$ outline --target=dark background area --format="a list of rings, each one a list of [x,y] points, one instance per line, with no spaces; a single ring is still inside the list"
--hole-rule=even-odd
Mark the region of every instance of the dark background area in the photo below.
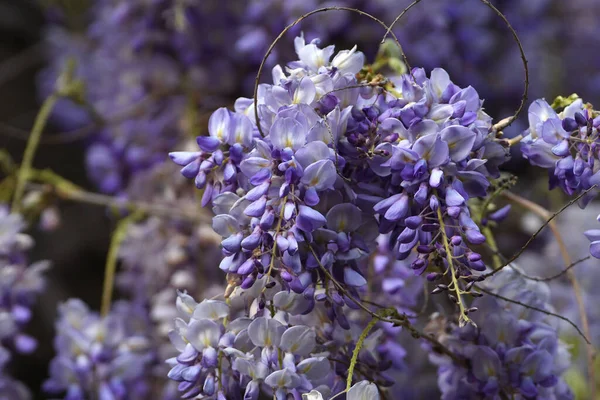
[[[95,309],[99,308],[106,247],[109,241],[110,227],[103,208],[63,201],[60,206],[61,214],[61,223],[57,230],[49,234],[34,228],[31,232],[36,240],[36,245],[31,255],[31,260],[52,259],[52,268],[47,274],[47,290],[37,304],[32,321],[26,330],[40,341],[38,350],[30,356],[16,356],[11,365],[11,373],[34,391],[35,398],[44,398],[39,389],[47,374],[47,365],[53,355],[52,336],[57,304],[71,297],[80,297]],[[36,75],[44,63],[42,40],[44,19],[41,11],[33,1],[19,0],[0,0],[0,148],[7,149],[15,161],[20,162],[27,138],[16,136],[9,127],[14,127],[26,131],[30,130],[39,106],[35,84]],[[40,145],[34,161],[35,168],[49,168],[79,185],[91,189],[91,185],[87,180],[83,164],[83,144],[79,142],[72,143]],[[43,135],[57,133],[58,129],[50,123]]]

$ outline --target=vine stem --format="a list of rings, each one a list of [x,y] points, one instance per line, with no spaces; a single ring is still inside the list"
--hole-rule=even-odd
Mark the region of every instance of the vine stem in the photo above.
[[[486,239],[487,243],[492,251],[492,259],[493,265],[495,270],[502,267],[502,261],[499,255],[499,250],[492,229],[487,225],[482,227],[482,232]]]
[[[566,275],[573,289],[578,307],[578,311],[583,325],[583,331],[586,337],[591,338],[589,322],[585,308],[585,304],[582,295],[582,289],[574,273],[571,269],[566,269]],[[506,198],[538,215],[545,220],[551,219],[554,215],[550,211],[539,205],[531,201],[506,190],[503,194]],[[591,342],[586,342],[586,350],[588,373],[588,383],[590,387],[591,398],[596,399],[596,387],[594,361],[595,357],[595,350]],[[558,245],[564,263],[568,266],[574,264],[569,254],[565,243],[554,219],[548,221],[548,225],[552,232]]]
[[[56,103],[61,96],[57,93],[52,93],[44,102],[36,118],[29,138],[26,147],[21,165],[19,169],[11,209],[15,212],[19,211],[26,184],[36,151],[39,145],[40,140],[45,126]]]
[[[357,342],[353,352],[349,368],[348,369],[348,374],[346,383],[346,387],[345,392],[349,391],[352,385],[352,379],[354,371],[358,358],[361,349],[367,336],[378,321],[378,318],[372,318],[368,325],[364,329],[361,334]]]
[[[374,312],[364,305],[363,302],[356,298],[344,288],[322,264],[317,254],[311,244],[308,242],[308,246],[318,263],[320,269],[329,280],[334,284],[338,291],[347,297],[373,318],[377,319],[382,322],[392,323],[395,326],[401,326],[406,329],[415,338],[422,338],[431,343],[431,344],[438,352],[446,355],[460,365],[465,365],[465,361],[458,356],[433,336],[419,331],[408,320],[406,315],[394,318],[390,318],[382,316]],[[395,315],[400,315],[394,308]]]
[[[463,303],[460,289],[459,284],[453,264],[452,255],[447,235],[445,231],[445,225],[441,211],[441,207],[438,207],[437,210],[438,221],[440,225],[440,230],[443,241],[444,247],[446,254],[446,258],[451,275],[452,279],[452,284],[454,288],[456,295],[457,302],[460,310],[459,322],[459,326],[463,326],[467,323],[473,323],[467,315],[466,309]]]
[[[106,195],[86,191],[75,186],[68,186],[68,182],[64,185],[61,183],[58,184],[45,181],[45,184],[31,183],[27,183],[28,188],[41,191],[46,190],[51,187],[58,198],[75,202],[117,209],[124,209],[130,212],[141,212],[148,215],[174,220],[183,220],[201,223],[208,223],[212,220],[207,212],[177,208],[174,204],[157,202],[151,203],[121,199]],[[54,174],[49,171],[32,171],[30,180],[37,180],[44,181],[41,174]]]
[[[274,239],[273,247],[271,253],[271,257],[270,264],[269,268],[267,272],[267,276],[268,276],[266,284],[268,284],[270,279],[272,278],[272,274],[274,267],[277,249],[277,237],[281,230],[282,222],[284,218],[285,204],[287,201],[287,195],[281,203],[281,208],[277,225],[275,232]],[[266,291],[266,285],[262,290],[263,292]]]
[[[107,316],[110,311],[116,270],[118,257],[118,252],[121,244],[125,239],[127,232],[127,227],[142,216],[142,213],[136,212],[121,220],[118,224],[112,236],[110,245],[106,261],[101,306],[101,314],[103,317]]]

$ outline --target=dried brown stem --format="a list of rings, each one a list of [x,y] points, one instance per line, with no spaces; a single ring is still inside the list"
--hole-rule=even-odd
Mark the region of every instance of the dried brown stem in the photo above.
[[[196,210],[188,211],[175,207],[171,204],[161,204],[157,202],[150,203],[137,201],[124,200],[101,194],[88,192],[83,190],[63,190],[60,188],[46,184],[28,183],[27,187],[32,190],[47,190],[50,186],[59,198],[66,200],[101,206],[118,209],[124,209],[130,211],[137,211],[146,214],[171,219],[179,219],[202,223],[209,223],[211,219],[208,213]]]
[[[548,218],[536,232],[532,235],[529,238],[524,245],[499,268],[492,271],[482,276],[487,277],[494,275],[499,272],[520,257],[523,253],[542,231],[547,226],[559,215],[568,208],[575,203],[581,198],[596,188],[596,184],[590,188],[584,191],[576,197],[571,200],[555,213],[553,214],[548,214]]]
[[[337,290],[347,297],[372,317],[377,319],[382,322],[390,323],[396,326],[402,326],[415,338],[422,338],[431,343],[434,349],[438,352],[448,356],[459,365],[465,365],[465,360],[458,356],[439,341],[433,336],[418,330],[408,321],[408,317],[404,315],[402,319],[394,318],[386,318],[374,312],[363,304],[362,301],[357,299],[344,288],[321,263],[317,254],[312,245],[308,244],[309,248],[313,254],[319,265],[320,269],[331,282],[336,286]]]
[[[554,219],[559,214],[553,214],[548,210],[537,204],[506,190],[503,195],[508,199],[536,214],[547,221],[547,224],[551,230],[559,247],[560,252],[564,262],[568,266],[574,264],[569,254],[565,243]],[[578,311],[582,322],[584,332],[586,337],[591,337],[589,322],[587,315],[580,285],[573,271],[567,267],[565,271],[573,289],[578,307]],[[588,382],[590,386],[591,398],[596,398],[596,387],[594,361],[595,355],[595,350],[592,344],[586,339],[586,349],[588,373]]]

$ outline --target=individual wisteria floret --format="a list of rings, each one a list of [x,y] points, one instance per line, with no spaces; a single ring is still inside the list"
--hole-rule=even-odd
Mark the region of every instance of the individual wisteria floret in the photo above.
[[[585,236],[591,241],[589,249],[592,256],[600,259],[600,229],[591,229],[593,230],[588,230],[584,232]],[[598,215],[597,219],[600,223],[600,215]]]
[[[92,311],[79,299],[71,299],[59,306],[59,317],[55,327],[57,332],[54,342],[54,346],[57,353],[50,365],[50,377],[44,384],[44,389],[48,394],[62,395],[69,400],[80,400],[92,398],[107,399],[147,399],[150,394],[151,377],[149,368],[156,356],[151,345],[151,331],[146,310],[125,302],[116,302],[108,316],[103,317]]]
[[[600,170],[598,161],[600,148],[599,132],[600,118],[590,104],[584,104],[580,98],[575,100],[558,113],[542,98],[532,103],[529,109],[529,128],[524,134],[522,150],[524,157],[528,159],[531,164],[548,169],[550,180],[550,188],[559,187],[569,195],[576,195],[600,183]],[[599,191],[594,190],[580,200],[580,206],[585,207]]]
[[[449,333],[440,333],[440,340],[459,356],[458,361],[444,356],[431,356],[432,361],[438,365],[438,383],[444,399],[499,399],[507,397],[517,399],[572,399],[573,395],[560,375],[570,366],[570,357],[567,347],[559,338],[559,333],[545,314],[498,299],[490,295],[475,300],[472,305],[480,309],[473,318],[479,327],[469,325],[461,328],[451,325]],[[528,281],[516,272],[506,268],[485,283],[488,289],[505,298],[516,299],[525,304],[545,310],[551,310],[549,303],[549,289],[544,283]]]
[[[348,391],[346,395],[346,400],[360,400],[364,399],[375,400],[379,400],[380,398],[379,392],[377,386],[367,381],[360,381],[352,386]],[[316,390],[310,392],[302,395],[302,400],[325,400],[322,394]]]
[[[415,69],[409,74],[387,78],[382,76],[370,77],[362,70],[366,58],[355,48],[335,53],[332,45],[321,49],[316,41],[307,44],[302,36],[294,42],[299,60],[273,69],[273,84],[259,85],[257,104],[251,99],[239,98],[234,112],[219,108],[209,119],[209,136],[198,136],[199,151],[170,153],[171,158],[182,167],[182,175],[195,179],[196,187],[204,189],[203,204],[212,204],[215,215],[212,228],[223,237],[222,246],[225,257],[220,267],[229,274],[229,282],[247,289],[262,277],[277,278],[290,290],[311,297],[318,283],[328,286],[322,271],[326,271],[352,295],[366,283],[359,262],[375,248],[378,233],[390,234],[389,247],[397,259],[405,259],[416,249],[419,254],[412,262],[412,268],[419,274],[434,266],[439,270],[428,275],[433,281],[447,274],[452,278],[452,288],[458,293],[463,282],[472,279],[473,272],[485,270],[481,256],[470,248],[470,244],[482,244],[485,238],[472,218],[467,202],[472,197],[486,195],[490,177],[498,177],[498,166],[508,159],[506,149],[491,138],[491,119],[482,109],[483,102],[472,87],[461,88],[453,84],[445,70],[435,69],[428,78],[422,69]],[[255,110],[261,122],[256,126]],[[336,293],[340,287],[332,287],[330,293]]]

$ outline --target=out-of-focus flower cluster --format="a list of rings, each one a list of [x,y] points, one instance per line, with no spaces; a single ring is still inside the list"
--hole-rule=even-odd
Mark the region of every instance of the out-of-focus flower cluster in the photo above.
[[[88,12],[89,26],[83,34],[70,33],[60,25],[50,27],[53,64],[40,77],[42,92],[47,94],[54,90],[56,78],[60,75],[69,59],[77,63],[76,75],[85,82],[85,107],[75,106],[70,100],[63,100],[54,113],[68,127],[97,122],[99,127],[89,142],[87,161],[89,175],[102,191],[112,193],[121,192],[136,173],[164,160],[164,154],[193,131],[199,117],[198,109],[207,110],[231,97],[243,87],[249,90],[252,76],[273,37],[294,19],[318,6],[320,1],[276,1],[226,2],[213,0],[197,2],[163,0],[155,2],[102,0],[93,4]],[[322,15],[319,24],[313,24],[306,34],[311,38],[318,34],[325,38],[341,31],[351,21]],[[268,26],[258,21],[271,20]],[[284,48],[272,56],[279,57]]]
[[[56,334],[54,345],[57,354],[50,364],[50,378],[44,383],[44,390],[55,395],[65,394],[65,399],[109,398],[118,399],[141,399],[148,398],[151,386],[150,375],[148,371],[155,356],[149,334],[148,316],[144,309],[128,303],[116,303],[111,313],[107,316],[103,317],[92,311],[80,300],[72,299],[59,306],[59,316],[56,326]]]
[[[448,333],[442,333],[442,341],[462,356],[467,363],[461,364],[447,357],[432,356],[439,369],[438,383],[444,399],[500,398],[500,393],[516,399],[548,398],[555,399],[572,399],[573,395],[565,382],[560,379],[561,374],[570,366],[570,356],[567,346],[559,339],[554,320],[539,312],[489,296],[474,300],[473,305],[480,310],[473,317],[478,326],[470,325],[460,328],[453,325]],[[512,269],[506,269],[484,283],[488,289],[505,298],[516,299],[523,303],[542,310],[553,310],[549,304],[550,292],[544,283],[528,281]]]
[[[29,398],[29,392],[19,383],[6,374],[6,365],[15,355],[32,353],[37,348],[37,341],[23,330],[32,317],[32,308],[38,296],[44,288],[44,278],[43,274],[50,265],[46,260],[29,264],[26,252],[34,245],[33,239],[23,232],[27,225],[20,214],[11,213],[6,205],[0,205],[0,393],[3,397],[20,400]]]
[[[600,345],[600,314],[596,308],[588,305],[596,304],[599,300],[596,283],[600,277],[600,272],[597,259],[589,257],[588,242],[585,240],[583,230],[597,226],[597,221],[588,214],[600,213],[600,208],[595,203],[591,203],[584,212],[575,208],[568,209],[557,218],[558,229],[563,233],[566,247],[576,266],[572,272],[581,284],[581,298],[586,307],[586,312],[590,330],[590,340],[594,346]],[[550,289],[550,302],[557,312],[575,322],[581,324],[579,309],[570,281],[563,272],[566,267],[558,249],[551,237],[546,237],[544,246],[536,250],[530,250],[521,257],[520,264],[528,266],[527,275],[547,279],[559,275],[557,279],[552,279],[547,282]],[[561,323],[561,331],[572,347],[573,361],[570,373],[577,371],[585,371],[586,367],[583,348],[585,344],[582,339],[571,334],[567,334],[568,323],[557,321]],[[584,392],[590,388],[582,389],[580,384],[578,390]]]
[[[94,3],[88,12],[89,25],[84,33],[71,33],[59,24],[52,25],[50,36],[52,65],[40,77],[42,93],[49,94],[69,57],[77,62],[77,74],[85,83],[85,108],[64,99],[55,112],[56,118],[69,127],[92,123],[99,125],[90,139],[87,157],[88,173],[102,191],[113,193],[122,191],[135,173],[163,160],[163,154],[184,137],[196,134],[194,127],[200,116],[198,110],[211,110],[218,104],[233,100],[240,91],[250,91],[257,68],[269,45],[282,29],[297,18],[319,7],[332,6],[355,7],[390,22],[387,16],[400,14],[406,5],[390,0],[290,1],[275,0],[240,2],[204,1],[200,2],[165,0],[155,2],[103,0]],[[427,5],[419,4],[410,11],[396,30],[413,63],[428,68],[443,67],[455,74],[459,84],[477,86],[496,112],[510,113],[508,104],[516,104],[522,92],[522,77],[514,72],[521,62],[518,49],[500,18],[484,5],[471,0],[432,0]],[[571,70],[581,68],[575,57],[552,58],[549,54],[562,54],[572,49],[557,48],[556,36],[573,36],[573,30],[563,31],[559,20],[564,12],[573,12],[573,6],[565,10],[561,2],[549,0],[526,2],[508,0],[498,4],[518,31],[536,74],[532,74],[532,95],[537,96],[557,90],[555,82],[564,82]],[[384,31],[375,22],[348,11],[331,11],[313,16],[291,30],[287,38],[304,31],[307,41],[318,37],[325,41],[357,42],[371,56]],[[286,46],[277,46],[268,61],[268,67],[293,55]],[[577,7],[582,7],[586,0],[576,0]]]

